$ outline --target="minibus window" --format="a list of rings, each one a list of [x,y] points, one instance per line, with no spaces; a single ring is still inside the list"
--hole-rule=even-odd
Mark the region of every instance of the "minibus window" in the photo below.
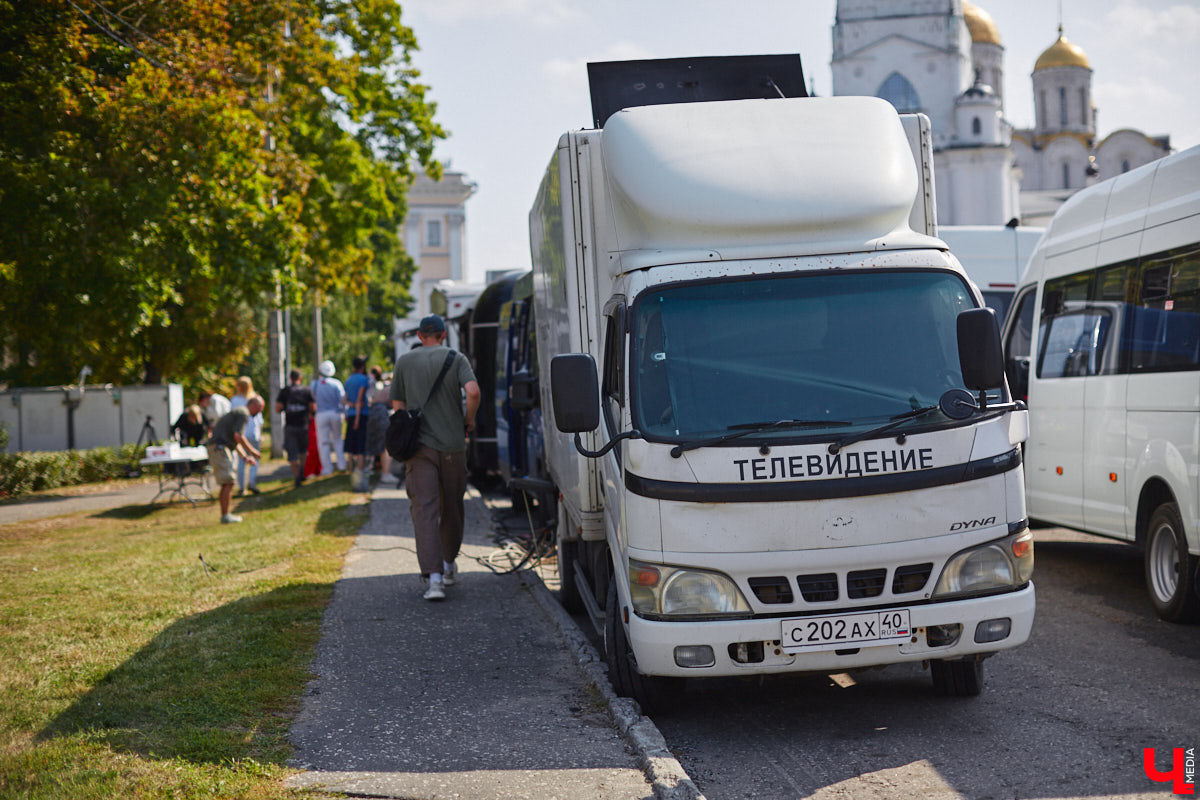
[[[1193,369],[1200,367],[1200,249],[1146,261],[1141,268],[1138,284],[1138,303],[1129,310],[1131,318],[1127,324],[1128,336],[1125,345],[1124,360],[1132,372],[1151,372]]]
[[[1071,311],[1042,322],[1040,339],[1041,345],[1037,373],[1040,378],[1079,377],[1098,374],[1111,318],[1108,312],[1092,309]]]
[[[1130,264],[1123,264],[1099,270],[1096,280],[1093,300],[1127,302],[1131,273]]]

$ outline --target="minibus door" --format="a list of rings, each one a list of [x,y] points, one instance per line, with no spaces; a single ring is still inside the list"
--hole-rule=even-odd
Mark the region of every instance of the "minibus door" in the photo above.
[[[1027,499],[1030,516],[1080,528],[1084,524],[1082,497],[1083,479],[1085,379],[1089,375],[1094,321],[1087,310],[1080,309],[1043,317],[1038,336],[1037,355],[1030,384],[1030,438],[1027,450]]]
[[[1090,531],[1124,538],[1127,534],[1125,484],[1129,477],[1125,472],[1127,441],[1127,399],[1128,375],[1116,374],[1119,320],[1114,318],[1117,304],[1110,308],[1093,307],[1088,317],[1091,350],[1088,368],[1089,375],[1084,380],[1083,495],[1083,514],[1085,527]]]

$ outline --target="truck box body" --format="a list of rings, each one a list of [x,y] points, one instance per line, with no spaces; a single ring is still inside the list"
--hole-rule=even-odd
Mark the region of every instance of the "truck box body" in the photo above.
[[[1029,635],[1035,595],[1027,577],[1006,591],[939,602],[933,588],[955,555],[1022,532],[1025,520],[1019,447],[1027,430],[1023,410],[992,411],[960,421],[931,420],[941,392],[963,385],[953,328],[956,313],[983,305],[956,261],[936,237],[927,118],[899,117],[889,103],[873,98],[807,98],[698,103],[625,109],[609,118],[603,130],[574,131],[561,136],[530,215],[536,330],[542,376],[559,354],[587,353],[600,365],[602,423],[580,442],[589,451],[636,427],[640,433],[599,457],[587,457],[556,427],[549,379],[542,382],[547,468],[561,496],[559,542],[590,544],[577,575],[596,594],[587,605],[595,613],[611,580],[623,625],[616,623],[642,675],[686,677],[862,666],[912,660],[969,658],[1017,645]],[[737,612],[718,614],[653,611],[634,573],[709,577],[741,594]],[[831,614],[844,626],[901,604],[912,634],[851,648],[788,643],[787,633]],[[979,640],[975,625],[997,618],[1010,627],[1002,638]],[[713,663],[680,664],[688,648],[710,648]],[[712,441],[763,419],[787,425]],[[926,631],[957,625],[953,645]],[[861,434],[864,440],[835,445],[846,434]],[[881,423],[895,426],[898,434],[873,431]]]
[[[998,319],[1003,320],[1015,292],[1018,281],[1044,232],[1043,228],[1027,227],[981,226],[939,226],[937,236],[947,244],[970,278],[979,288],[987,305],[995,310]]]

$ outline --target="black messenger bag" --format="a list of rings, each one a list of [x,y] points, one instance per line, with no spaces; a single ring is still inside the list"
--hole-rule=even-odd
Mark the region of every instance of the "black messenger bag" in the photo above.
[[[394,412],[390,418],[385,437],[385,446],[389,454],[397,460],[406,461],[415,455],[420,446],[419,435],[423,417],[421,409],[406,408]],[[454,350],[450,350],[436,379],[428,394],[424,406],[428,404],[440,386],[457,354]]]

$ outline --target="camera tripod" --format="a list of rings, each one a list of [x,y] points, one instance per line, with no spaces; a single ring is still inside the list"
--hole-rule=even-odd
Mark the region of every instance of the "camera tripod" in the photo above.
[[[153,423],[153,415],[148,415],[142,427],[135,445],[135,450],[142,445],[144,438],[146,445],[157,443],[158,439]]]
[[[137,466],[136,461],[139,449],[145,440],[146,445],[155,444],[158,440],[157,434],[153,424],[153,419],[152,415],[148,415],[140,431],[131,455],[134,461],[126,470],[126,477],[134,478],[142,476],[142,470]]]

